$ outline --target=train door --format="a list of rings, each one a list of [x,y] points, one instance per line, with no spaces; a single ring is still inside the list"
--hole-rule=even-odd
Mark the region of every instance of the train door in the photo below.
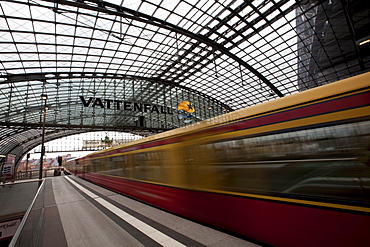
[[[85,179],[86,178],[86,174],[89,172],[89,168],[88,164],[84,163],[82,167],[81,177]]]
[[[183,157],[182,148],[183,147],[181,143],[175,143],[177,144],[172,144],[168,145],[168,148],[165,153],[164,164],[166,170],[167,180],[169,184],[179,187],[185,187],[184,170],[185,169],[184,165],[184,161]]]
[[[127,154],[123,156],[123,176],[128,178],[132,178],[133,176],[133,171],[132,173],[133,167],[132,162],[132,154]]]
[[[141,152],[139,153],[135,153],[132,155],[133,173],[133,177],[136,179],[142,180],[146,180],[146,155],[143,151],[141,154]]]
[[[213,145],[201,145],[197,142],[193,141],[189,141],[182,149],[184,164],[184,178],[186,182],[187,187],[195,189],[203,189],[210,188],[214,187],[215,179],[214,169],[215,167],[209,162],[210,158],[213,154]]]

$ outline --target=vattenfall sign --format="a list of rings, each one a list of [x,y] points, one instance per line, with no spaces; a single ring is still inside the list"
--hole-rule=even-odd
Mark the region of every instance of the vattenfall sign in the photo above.
[[[152,113],[173,114],[171,108],[163,106],[160,106],[152,104],[145,104],[127,101],[118,100],[106,99],[105,99],[90,97],[87,101],[84,96],[79,96],[84,107],[97,107],[109,109],[113,109],[129,111],[148,112]]]

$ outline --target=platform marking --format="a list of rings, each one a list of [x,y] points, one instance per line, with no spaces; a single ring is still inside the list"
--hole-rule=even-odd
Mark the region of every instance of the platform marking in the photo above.
[[[150,226],[144,222],[127,213],[105,200],[88,190],[83,187],[68,177],[65,177],[66,179],[80,190],[113,213],[131,225],[151,238],[155,241],[164,246],[172,247],[176,247],[187,246],[173,239],[154,228]]]

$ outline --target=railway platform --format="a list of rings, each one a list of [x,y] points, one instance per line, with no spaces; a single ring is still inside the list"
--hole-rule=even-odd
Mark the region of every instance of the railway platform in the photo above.
[[[10,246],[23,246],[27,242],[35,244],[34,246],[52,246],[56,247],[73,246],[128,246],[132,247],[139,246],[187,246],[196,247],[200,246],[229,247],[236,246],[255,247],[259,245],[180,217],[142,203],[93,184],[74,176],[60,176],[45,179],[42,198],[43,202],[35,202],[34,213],[29,212],[28,218],[30,218],[23,227],[22,231],[17,232]]]

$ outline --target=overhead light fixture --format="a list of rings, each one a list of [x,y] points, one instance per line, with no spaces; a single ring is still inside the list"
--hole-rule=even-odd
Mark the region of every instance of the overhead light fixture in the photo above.
[[[368,39],[366,40],[361,42],[357,45],[361,46],[365,44],[370,42],[370,39]]]
[[[359,47],[360,46],[364,45],[370,42],[370,35],[368,36],[367,36],[363,38],[356,41],[356,43]]]
[[[47,100],[48,98],[49,97],[45,94],[41,94],[41,99],[43,100]]]

